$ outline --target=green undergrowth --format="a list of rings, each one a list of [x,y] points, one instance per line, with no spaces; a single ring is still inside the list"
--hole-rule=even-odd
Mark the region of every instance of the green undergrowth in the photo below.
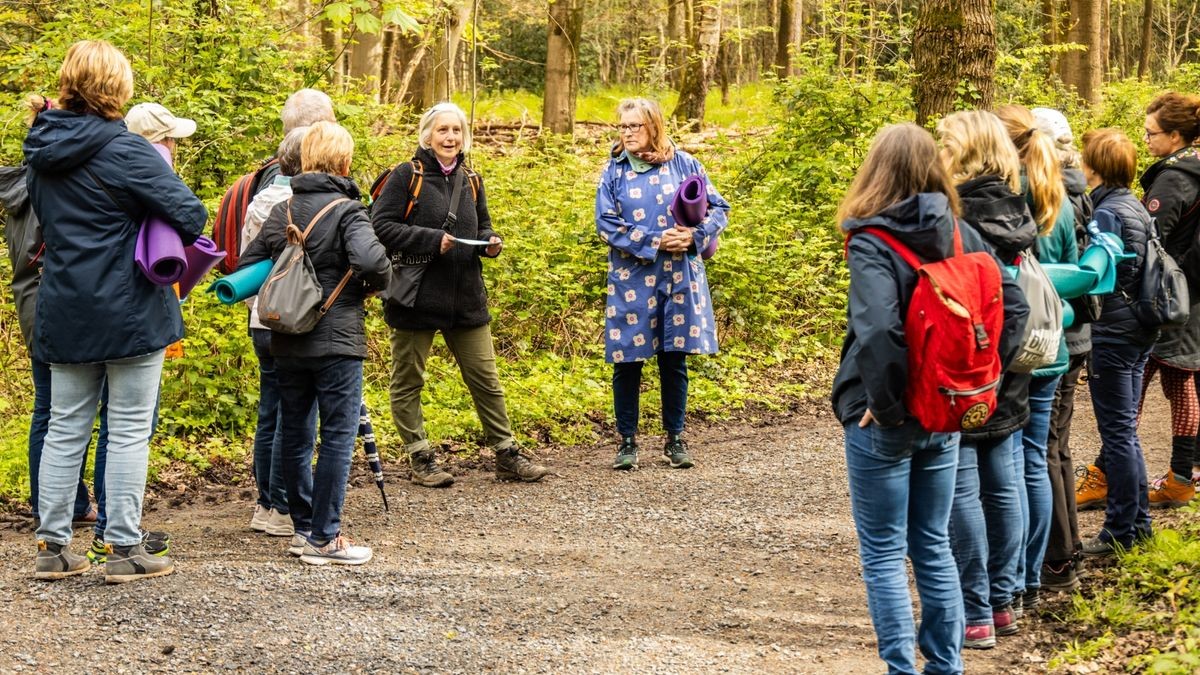
[[[1099,672],[1079,669],[1094,666],[1105,672],[1164,673],[1200,673],[1200,569],[1200,523],[1195,519],[1200,512],[1192,505],[1171,518],[1171,526],[1157,530],[1152,540],[1118,556],[1114,564],[1090,574],[1085,595],[1076,594],[1065,621],[1077,635],[1050,661],[1050,667],[1063,672]]]

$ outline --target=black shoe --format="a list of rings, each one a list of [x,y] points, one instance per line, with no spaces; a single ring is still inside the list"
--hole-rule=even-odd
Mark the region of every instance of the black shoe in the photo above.
[[[1094,536],[1083,541],[1081,552],[1084,557],[1102,557],[1114,555],[1118,548],[1123,548],[1113,542],[1106,540],[1099,536]]]
[[[516,445],[496,452],[496,459],[495,474],[498,480],[510,480],[526,482],[536,482],[543,478],[548,472],[547,468],[530,460]]]
[[[639,449],[634,436],[623,437],[616,455],[612,468],[616,470],[633,470],[638,468],[638,451]]]
[[[427,487],[447,487],[453,484],[454,480],[453,476],[438,465],[432,450],[423,450],[410,454],[410,470],[412,482]]]
[[[1021,596],[1021,600],[1023,607],[1023,612],[1035,615],[1040,605],[1040,588],[1035,587],[1033,588],[1027,588]]]
[[[1073,561],[1066,561],[1057,564],[1045,563],[1042,568],[1041,575],[1042,587],[1049,591],[1055,591],[1070,592],[1075,590],[1080,584]]]
[[[668,460],[672,468],[684,469],[693,467],[694,463],[688,451],[687,443],[678,435],[670,435],[664,446],[663,453]]]

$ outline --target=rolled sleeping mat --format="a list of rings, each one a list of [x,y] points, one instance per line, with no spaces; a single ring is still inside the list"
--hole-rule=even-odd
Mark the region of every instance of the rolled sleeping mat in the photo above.
[[[184,249],[184,254],[187,261],[187,266],[179,281],[180,286],[179,293],[181,299],[186,298],[190,292],[199,282],[225,255],[209,237],[201,236],[191,245]]]
[[[146,277],[156,285],[170,285],[180,280],[188,266],[183,245],[177,231],[163,220],[151,215],[143,223],[137,235],[134,255],[136,263]]]
[[[256,295],[268,277],[274,263],[270,260],[264,260],[223,277],[209,286],[208,290],[214,292],[221,303],[231,305],[248,299]]]
[[[703,176],[696,174],[689,177],[677,188],[672,204],[672,213],[675,217],[677,222],[687,227],[697,227],[703,220],[707,214],[708,207],[707,190],[707,184]],[[701,253],[701,257],[706,260],[714,255],[718,247],[718,237],[714,236],[707,247]]]

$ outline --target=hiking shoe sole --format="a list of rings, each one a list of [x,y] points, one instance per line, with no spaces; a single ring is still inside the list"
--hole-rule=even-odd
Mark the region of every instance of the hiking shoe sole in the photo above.
[[[299,560],[304,563],[316,566],[321,566],[333,564],[342,565],[355,566],[362,565],[370,561],[373,557],[373,552],[364,558],[359,559],[336,558],[321,556],[316,556],[304,554],[299,556]]]
[[[48,581],[59,580],[73,576],[82,575],[90,569],[90,566],[82,569],[48,572],[35,572],[34,578],[38,580]]]
[[[1102,500],[1094,500],[1080,503],[1078,501],[1076,505],[1077,510],[1093,510],[1104,509],[1106,506],[1106,499]]]
[[[105,575],[105,584],[118,584],[131,582],[146,579],[165,576],[174,573],[173,566],[166,569],[149,573],[139,573],[123,575]]]
[[[668,457],[667,459],[671,468],[680,469],[694,468],[694,462],[689,457],[681,460],[675,460]]]
[[[633,462],[617,462],[612,465],[612,469],[620,471],[626,471],[635,470],[639,468],[637,462],[635,461]]]
[[[427,480],[412,475],[410,479],[412,483],[425,487],[436,488],[442,488],[451,486],[454,482],[454,478],[450,477],[440,480]]]
[[[1185,501],[1163,501],[1159,502],[1151,501],[1149,503],[1150,508],[1169,508],[1171,509],[1180,508],[1189,504],[1191,500],[1187,500]]]
[[[534,476],[524,477],[514,472],[503,471],[496,471],[495,474],[497,480],[513,482],[525,482],[529,483],[538,482],[550,472],[545,471]]]

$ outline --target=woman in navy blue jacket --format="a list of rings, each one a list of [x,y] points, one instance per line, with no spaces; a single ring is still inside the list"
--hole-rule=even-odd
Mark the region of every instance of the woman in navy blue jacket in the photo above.
[[[862,227],[886,228],[924,260],[940,260],[951,254],[958,200],[929,133],[914,124],[887,127],[878,134],[837,215],[843,230],[851,237],[847,247],[850,282],[847,331],[832,395],[833,408],[844,427],[851,502],[857,531],[869,606],[882,658],[892,673],[916,673],[914,641],[926,658],[926,673],[962,673],[961,651],[965,627],[961,592],[949,543],[948,526],[958,455],[958,434],[927,432],[909,415],[904,402],[909,372],[903,313],[917,281],[916,272],[883,241],[873,236],[851,236]],[[1005,364],[1016,354],[1028,309],[1014,281],[1002,272],[1005,318],[999,349]],[[922,609],[919,634],[915,628],[904,560],[911,558]],[[988,250],[969,227],[959,227],[965,252]]]
[[[152,423],[165,347],[184,336],[178,301],[169,287],[153,285],[134,265],[134,246],[140,223],[151,213],[173,226],[186,246],[202,233],[208,212],[145,139],[127,131],[120,112],[132,94],[132,71],[126,57],[105,41],[83,41],[70,47],[60,73],[59,109],[45,111],[37,117],[24,144],[31,204],[42,225],[46,248],[43,277],[37,300],[33,351],[36,358],[51,365],[52,414],[41,461],[36,577],[50,580],[84,572],[89,562],[66,549],[71,537],[71,515],[80,467],[84,460],[102,386],[107,379],[109,395],[109,441],[105,480],[108,517],[104,540],[112,549],[106,561],[106,580],[115,583],[171,573],[173,566],[169,558],[149,555],[143,547],[140,523]]]

